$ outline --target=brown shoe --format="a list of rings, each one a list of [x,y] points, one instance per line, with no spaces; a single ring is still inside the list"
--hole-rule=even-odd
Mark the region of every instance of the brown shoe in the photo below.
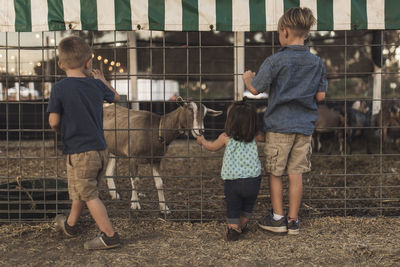
[[[105,233],[101,232],[101,234],[97,237],[91,240],[84,243],[84,248],[90,250],[95,250],[108,249],[118,247],[120,246],[120,239],[118,234],[116,231],[113,237],[107,237]]]
[[[232,228],[228,228],[227,231],[227,241],[235,241],[239,240],[239,238],[241,234],[240,230],[239,230]]]
[[[244,234],[245,234],[249,232],[249,228],[247,223],[242,229],[241,227],[241,233]]]
[[[66,216],[60,214],[55,217],[55,227],[57,231],[64,232],[65,235],[69,237],[73,237],[77,235],[78,233],[78,229],[77,225],[73,226],[72,227],[67,224],[67,220]]]

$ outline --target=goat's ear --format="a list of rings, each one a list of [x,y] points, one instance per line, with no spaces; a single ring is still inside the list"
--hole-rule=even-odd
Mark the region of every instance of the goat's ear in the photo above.
[[[207,111],[206,115],[214,117],[221,115],[223,112],[224,111],[218,111],[208,108],[207,107]]]
[[[181,96],[178,96],[176,99],[176,103],[181,106],[184,106],[185,102]]]

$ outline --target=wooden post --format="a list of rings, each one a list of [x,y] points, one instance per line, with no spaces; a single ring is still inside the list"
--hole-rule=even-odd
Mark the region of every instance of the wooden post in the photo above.
[[[234,91],[234,98],[236,101],[241,100],[243,99],[244,87],[244,83],[242,79],[242,74],[244,73],[245,69],[245,51],[244,47],[245,43],[245,33],[243,32],[234,32]]]
[[[382,84],[381,80],[382,80],[381,68],[375,65],[374,66],[373,85],[373,98],[374,100],[372,106],[372,115],[378,114],[381,109],[381,90]]]
[[[129,32],[128,33],[128,43],[129,51],[128,49],[129,61],[129,70],[128,72],[130,76],[130,90],[128,98],[128,101],[132,101],[132,106],[131,104],[132,109],[137,110],[139,110],[139,103],[135,102],[138,100],[137,75],[137,58],[136,33],[135,31],[131,31]]]

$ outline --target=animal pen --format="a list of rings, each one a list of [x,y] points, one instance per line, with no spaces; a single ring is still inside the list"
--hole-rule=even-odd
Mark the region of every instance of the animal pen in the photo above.
[[[101,182],[101,195],[111,215],[136,220],[154,220],[161,217],[167,220],[199,222],[224,219],[223,185],[220,175],[223,151],[213,153],[205,151],[197,145],[192,133],[202,127],[187,119],[185,127],[171,128],[163,127],[162,119],[179,107],[180,98],[182,107],[191,108],[191,119],[195,111],[224,111],[222,115],[214,117],[204,116],[204,131],[207,139],[214,139],[223,131],[227,108],[233,101],[248,96],[240,75],[247,69],[257,71],[264,59],[280,49],[276,28],[278,20],[285,10],[295,6],[305,6],[312,9],[317,21],[307,41],[311,51],[321,57],[326,64],[329,87],[326,100],[323,104],[344,118],[343,124],[324,126],[321,136],[321,150],[314,148],[311,173],[305,175],[301,216],[357,216],[400,215],[399,153],[397,139],[400,135],[400,93],[399,2],[394,0],[257,0],[83,0],[79,1],[43,0],[4,0],[0,8],[0,222],[25,221],[45,221],[69,209],[65,164],[60,137],[49,128],[46,110],[52,85],[66,76],[57,66],[57,46],[61,39],[70,35],[79,35],[89,43],[93,50],[93,67],[102,69],[106,77],[124,99],[117,106],[107,107],[115,118],[118,109],[122,108],[126,119],[124,127],[107,127],[104,133],[114,135],[114,146],[118,146],[118,130],[130,135],[138,132],[159,137],[163,152],[154,155],[155,143],[143,144],[150,153],[145,155],[133,155],[130,151],[131,138],[126,140],[127,154],[111,155],[110,161],[116,164],[115,172],[108,171],[107,176],[116,182]],[[127,110],[146,110],[156,114],[152,128],[138,128],[131,120]],[[268,183],[264,171],[262,187],[255,209],[255,216],[259,217],[269,209]],[[162,139],[165,132],[174,130],[186,133],[169,142]],[[248,99],[261,109],[268,103],[266,94],[261,98]],[[130,165],[135,160],[147,160],[150,164],[140,165],[135,176]],[[343,152],[339,148],[340,132],[343,134]],[[259,147],[261,162],[264,158],[261,142]],[[161,159],[160,170],[153,170]],[[164,199],[158,198],[163,191]]]

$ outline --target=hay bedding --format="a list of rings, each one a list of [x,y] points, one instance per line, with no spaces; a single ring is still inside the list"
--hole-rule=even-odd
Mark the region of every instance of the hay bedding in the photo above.
[[[304,220],[300,236],[274,235],[259,229],[252,221],[250,231],[242,240],[232,243],[224,241],[224,225],[218,222],[212,222],[200,224],[161,221],[141,222],[117,219],[113,219],[113,224],[123,238],[123,247],[114,250],[89,252],[83,250],[83,242],[95,236],[96,230],[93,222],[87,220],[80,224],[82,233],[79,237],[69,239],[55,232],[51,224],[23,225],[12,224],[0,226],[0,266],[7,266],[125,266],[268,266],[285,265],[352,266],[356,265],[367,266],[391,266],[398,265],[400,261],[400,248],[398,244],[400,237],[400,221],[395,218],[356,218],[327,217]]]

